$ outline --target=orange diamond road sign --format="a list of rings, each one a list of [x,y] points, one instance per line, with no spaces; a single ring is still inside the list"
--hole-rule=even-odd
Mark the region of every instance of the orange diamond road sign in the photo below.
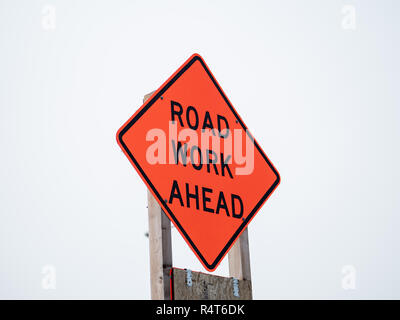
[[[194,54],[162,85],[120,129],[117,134],[118,143],[166,214],[186,241],[206,269],[213,271],[218,265],[252,219],[280,182],[279,174],[258,144],[253,138],[205,63],[198,54]]]

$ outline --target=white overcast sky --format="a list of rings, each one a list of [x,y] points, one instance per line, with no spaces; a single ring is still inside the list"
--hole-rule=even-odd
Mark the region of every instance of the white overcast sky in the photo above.
[[[0,298],[49,299],[78,298],[111,298],[150,299],[148,239],[144,235],[148,229],[146,187],[116,143],[115,132],[140,106],[144,95],[156,89],[194,52],[201,54],[235,107],[281,175],[281,184],[250,224],[249,236],[254,295],[255,299],[284,298],[321,299],[400,298],[399,224],[400,198],[400,107],[399,76],[400,3],[396,1],[314,0],[290,1],[201,1],[0,0]],[[205,271],[179,234],[173,229],[173,266]],[[355,270],[355,289],[344,290],[342,268],[349,265]],[[56,270],[56,288],[47,290],[42,285],[46,265]],[[214,273],[228,276],[227,260]],[[356,18],[353,25],[347,14],[354,9]],[[54,24],[45,19],[55,9]]]

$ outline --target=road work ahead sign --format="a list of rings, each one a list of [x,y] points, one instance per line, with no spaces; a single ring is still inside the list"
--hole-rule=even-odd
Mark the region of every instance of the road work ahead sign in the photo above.
[[[157,201],[206,269],[213,271],[248,224],[279,183],[279,174],[248,130],[201,57],[195,53],[166,81],[120,129],[117,134],[117,141]]]

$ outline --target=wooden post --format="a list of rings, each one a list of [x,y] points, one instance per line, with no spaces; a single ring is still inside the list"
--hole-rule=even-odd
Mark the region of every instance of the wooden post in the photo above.
[[[151,300],[167,300],[171,299],[170,284],[170,271],[172,267],[172,252],[171,229],[171,223],[152,194],[148,190],[148,204],[149,226],[149,240],[150,264]],[[144,96],[144,102],[153,94],[151,93]]]
[[[240,280],[250,280],[250,295],[252,298],[251,279],[250,256],[249,250],[248,233],[248,229],[246,228],[241,235],[234,245],[230,250],[228,254],[229,266],[229,271],[230,277],[236,278]]]

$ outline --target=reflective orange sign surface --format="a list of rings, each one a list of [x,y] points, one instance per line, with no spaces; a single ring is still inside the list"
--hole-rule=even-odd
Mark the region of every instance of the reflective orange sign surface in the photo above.
[[[206,269],[213,272],[235,241],[280,182],[279,174],[251,135],[200,56],[195,53],[166,81],[120,129],[117,134],[118,143],[164,211],[181,234]]]

